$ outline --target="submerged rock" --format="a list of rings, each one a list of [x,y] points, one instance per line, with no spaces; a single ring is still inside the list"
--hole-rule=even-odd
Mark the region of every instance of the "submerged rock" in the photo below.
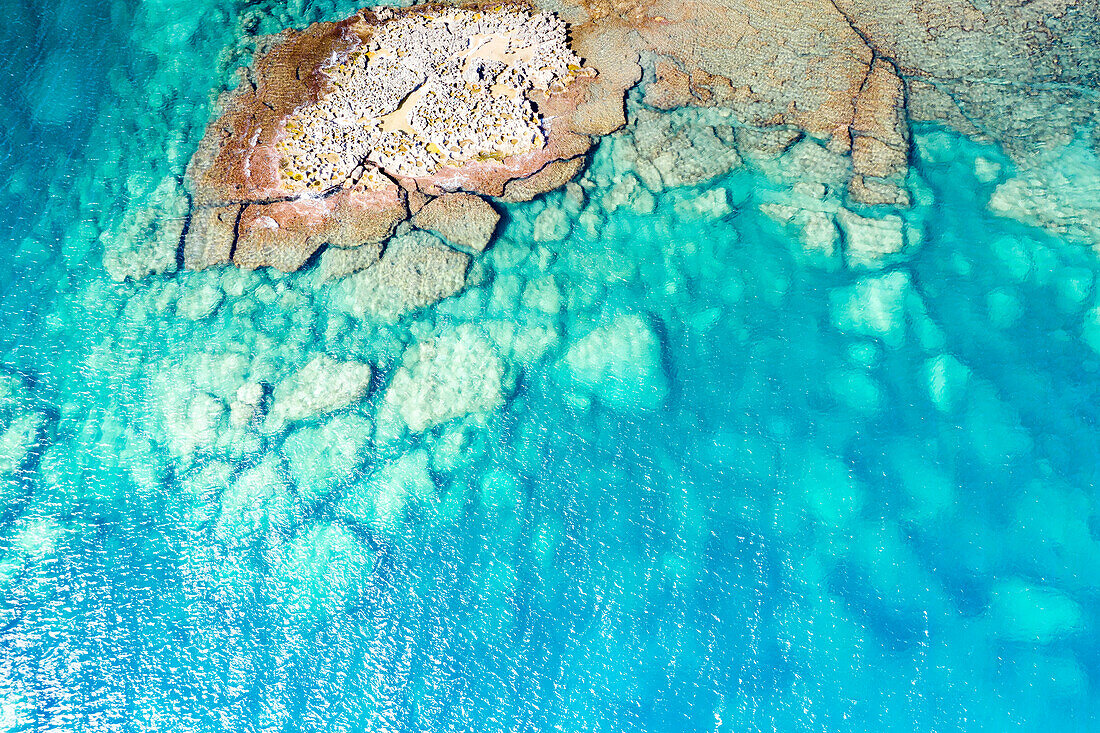
[[[567,212],[562,208],[555,206],[547,206],[535,219],[533,226],[532,240],[540,243],[561,241],[567,238],[571,231],[571,224]]]
[[[274,456],[268,455],[261,463],[246,471],[223,492],[220,501],[220,510],[215,527],[215,536],[229,547],[244,547],[261,540],[271,541],[288,531],[296,514],[296,508],[285,482],[281,477]]]
[[[635,170],[647,187],[655,193],[667,188],[697,185],[725,174],[741,165],[742,160],[736,149],[734,130],[726,118],[699,114],[689,114],[685,111],[674,113],[657,113],[641,107],[632,108],[631,135],[617,137],[615,144],[616,167],[622,170]]]
[[[394,532],[404,520],[407,511],[414,508],[434,510],[438,503],[438,494],[430,472],[429,456],[425,450],[419,449],[406,454],[379,470],[367,480],[350,489],[338,508],[341,515],[362,525],[383,532]]]
[[[110,277],[115,280],[139,279],[148,275],[174,271],[176,267],[176,255],[187,220],[188,201],[185,193],[174,176],[166,178],[152,191],[130,203],[125,210],[119,223],[102,234],[100,238],[104,248],[103,263]]]
[[[848,288],[838,289],[833,293],[831,308],[834,325],[841,331],[880,339],[890,348],[900,348],[907,339],[906,302],[912,286],[908,273],[896,271],[882,276],[864,278]]]
[[[364,449],[369,444],[373,428],[371,421],[359,415],[353,414],[339,415],[320,426],[303,428],[292,433],[284,440],[283,451],[301,498],[310,501],[322,499],[338,486],[351,479],[357,467],[365,458]]]
[[[423,231],[412,231],[398,236],[391,240],[378,263],[361,270],[346,278],[339,285],[337,296],[348,313],[360,317],[369,314],[384,320],[392,320],[457,293],[464,285],[470,257],[447,246],[435,236]]]
[[[464,193],[444,194],[428,202],[413,217],[413,224],[417,227],[431,231],[453,244],[481,253],[487,248],[500,217],[490,204],[480,197]]]
[[[991,197],[988,205],[991,212],[1043,228],[1078,242],[1100,249],[1100,156],[1082,144],[1077,143],[1063,150],[1043,156],[1032,165],[1020,171],[997,186]]]
[[[844,236],[845,257],[849,266],[855,268],[876,269],[900,260],[907,256],[910,235],[901,217],[893,214],[878,218],[865,217],[841,208],[837,213],[837,219]]]
[[[44,416],[34,411],[28,411],[18,415],[0,431],[0,482],[9,479],[11,474],[15,473],[25,461],[30,453],[39,442],[40,434],[45,424]]]
[[[385,395],[385,402],[397,411],[412,432],[418,433],[457,417],[472,413],[493,410],[504,403],[503,385],[505,366],[492,342],[475,327],[464,325],[454,331],[418,343],[407,350],[401,367],[394,376]]]
[[[1035,583],[1029,583],[1021,578],[1009,578],[998,582],[992,588],[988,618],[1005,639],[1035,643],[1050,643],[1083,630],[1086,620],[1082,606],[1057,589]]]
[[[318,267],[318,276],[321,282],[343,278],[353,273],[370,267],[380,260],[382,252],[381,244],[364,244],[355,248],[329,248],[322,253]]]
[[[373,558],[369,548],[355,536],[353,532],[339,522],[322,522],[311,527],[282,546],[273,567],[276,596],[285,609],[297,615],[327,615],[339,613],[356,602],[372,571]]]
[[[668,379],[661,362],[661,348],[659,339],[647,322],[637,314],[626,314],[615,317],[609,324],[595,328],[568,348],[562,364],[575,391],[582,397],[595,397],[610,408],[625,412],[658,408],[664,401],[669,391]]]

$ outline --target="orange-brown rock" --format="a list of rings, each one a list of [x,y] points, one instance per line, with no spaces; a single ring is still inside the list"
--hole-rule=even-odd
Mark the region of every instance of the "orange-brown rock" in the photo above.
[[[545,144],[528,152],[499,159],[488,157],[459,165],[446,165],[428,176],[396,177],[396,183],[377,192],[350,186],[355,176],[329,189],[303,196],[303,188],[286,177],[281,150],[288,118],[305,105],[315,103],[333,90],[325,67],[366,44],[383,17],[368,9],[339,22],[315,23],[303,31],[286,31],[268,44],[235,91],[222,95],[220,116],[211,123],[188,169],[187,182],[194,203],[191,232],[185,243],[185,264],[203,267],[230,261],[244,268],[273,266],[286,271],[300,267],[324,244],[347,247],[386,239],[397,224],[434,197],[457,191],[503,197],[511,182],[524,181],[512,190],[524,200],[558,186],[574,176],[592,143],[591,134],[610,132],[623,123],[622,94],[638,77],[617,81],[580,75],[560,91],[530,93],[543,122]],[[224,225],[228,210],[245,205],[233,229]],[[602,106],[609,83],[616,109],[612,112]],[[420,5],[409,9],[388,11],[395,16],[421,11]],[[479,234],[473,249],[485,248]]]
[[[234,264],[247,269],[269,266],[288,272],[298,269],[325,243],[340,247],[352,247],[384,241],[407,215],[402,192],[395,185],[381,191],[366,191],[347,189],[325,198],[304,198],[268,203],[254,203],[246,205],[238,223],[236,245],[232,258]]]
[[[359,41],[353,29],[360,16],[356,15],[338,23],[317,23],[300,32],[286,31],[267,51],[257,58],[253,68],[244,72],[237,90],[223,94],[219,102],[221,114],[209,124],[187,171],[188,184],[196,205],[201,206],[282,198],[289,195],[279,175],[279,154],[274,147],[286,116],[305,103],[317,100],[328,88],[321,66],[334,54],[345,53]]]

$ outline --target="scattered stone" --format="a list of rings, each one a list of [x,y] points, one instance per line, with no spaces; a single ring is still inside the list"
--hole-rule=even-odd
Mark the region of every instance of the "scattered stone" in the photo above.
[[[431,231],[452,244],[478,252],[482,252],[487,248],[500,217],[490,204],[480,197],[464,193],[452,193],[431,200],[413,216],[412,223],[417,227]]]

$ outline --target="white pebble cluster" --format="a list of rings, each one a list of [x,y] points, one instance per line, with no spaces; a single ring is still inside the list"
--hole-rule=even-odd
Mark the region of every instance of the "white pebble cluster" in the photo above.
[[[543,147],[545,139],[539,117],[526,94],[535,89],[559,93],[578,76],[593,74],[568,47],[565,24],[552,13],[533,14],[515,5],[482,10],[431,7],[399,13],[378,8],[375,15],[383,21],[372,29],[369,40],[325,68],[333,90],[318,101],[302,107],[285,120],[286,135],[276,144],[283,156],[282,171],[285,184],[293,190],[320,191],[358,181],[373,165],[393,175],[411,177],[430,176],[442,166],[513,156]],[[359,185],[374,186],[369,179]]]

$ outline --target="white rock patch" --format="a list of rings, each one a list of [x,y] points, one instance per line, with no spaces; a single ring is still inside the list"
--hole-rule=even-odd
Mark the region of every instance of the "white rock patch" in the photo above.
[[[502,6],[484,10],[430,7],[397,15],[387,8],[374,11],[384,22],[371,29],[370,40],[325,68],[334,91],[287,118],[284,137],[276,144],[283,155],[283,180],[292,188],[321,191],[363,176],[367,187],[386,182],[371,167],[377,167],[392,175],[414,177],[431,175],[443,166],[513,156],[541,148],[546,143],[541,121],[526,94],[534,90],[561,92],[576,77],[593,74],[568,47],[565,24],[551,13],[532,14],[519,7]]]

